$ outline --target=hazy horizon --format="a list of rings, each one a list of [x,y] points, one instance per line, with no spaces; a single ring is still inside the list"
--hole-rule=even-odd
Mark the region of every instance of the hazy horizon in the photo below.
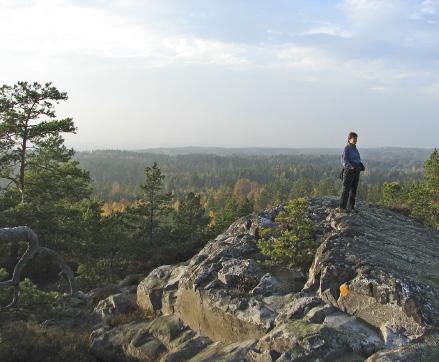
[[[58,116],[72,116],[79,134],[66,136],[66,145],[77,150],[110,149],[133,150],[162,147],[195,147],[336,148],[343,147],[348,131],[359,132],[359,148],[383,147],[438,148],[439,117],[439,0],[302,0],[296,1],[188,0],[183,2],[176,0],[0,0],[0,46],[5,50],[0,58],[1,84],[13,84],[20,80],[46,82],[51,81],[60,90],[68,93],[70,99],[58,106]]]
[[[190,146],[161,147],[141,148],[138,149],[106,148],[75,149],[75,151],[82,152],[107,151],[116,151],[139,152],[144,152],[160,150],[187,150],[193,149],[195,150],[200,149],[215,150],[215,149],[226,150],[278,150],[317,151],[321,150],[330,151],[337,153],[343,149],[344,145],[337,147],[263,147],[259,146],[237,147],[209,146]],[[384,149],[399,150],[397,149],[405,150],[409,150],[430,151],[439,147],[409,147],[387,146],[379,146],[377,147],[361,147],[361,150],[379,150]]]

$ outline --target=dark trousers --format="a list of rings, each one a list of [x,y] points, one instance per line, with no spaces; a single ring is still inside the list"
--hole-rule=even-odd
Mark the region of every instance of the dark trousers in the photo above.
[[[355,199],[359,181],[360,173],[360,169],[344,169],[343,174],[343,188],[340,201],[340,208],[347,209],[345,208],[353,209],[355,205]]]

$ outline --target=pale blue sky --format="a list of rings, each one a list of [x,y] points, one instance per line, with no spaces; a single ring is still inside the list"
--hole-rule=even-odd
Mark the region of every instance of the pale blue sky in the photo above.
[[[359,132],[359,145],[366,147],[383,146],[438,147],[439,133],[439,0],[349,0],[327,1],[246,0],[0,0],[0,83],[12,84],[19,80],[53,81],[54,85],[69,94],[70,100],[59,107],[59,114],[73,117],[80,130],[77,135],[67,137],[67,144],[79,150],[105,148],[133,149],[164,146],[287,147],[341,147],[348,131],[353,130]]]

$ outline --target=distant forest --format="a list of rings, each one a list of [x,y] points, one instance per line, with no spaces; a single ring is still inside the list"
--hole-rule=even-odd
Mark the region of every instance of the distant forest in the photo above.
[[[200,193],[206,209],[218,209],[223,208],[229,197],[248,198],[254,205],[255,211],[269,206],[275,202],[301,196],[338,195],[340,188],[340,181],[338,177],[340,170],[340,149],[282,149],[246,148],[240,149],[187,147],[189,148],[154,149],[142,151],[101,150],[77,152],[74,157],[84,169],[89,171],[94,183],[93,187],[95,196],[105,201],[108,208],[120,208],[121,204],[128,204],[138,196],[139,185],[144,177],[144,168],[156,161],[164,175],[164,190],[172,192],[179,197],[190,191]],[[367,170],[362,175],[360,183],[359,196],[371,202],[378,202],[382,197],[382,190],[384,182],[398,181],[404,183],[420,180],[422,174],[424,161],[431,155],[432,149],[386,148],[364,149],[359,148]]]

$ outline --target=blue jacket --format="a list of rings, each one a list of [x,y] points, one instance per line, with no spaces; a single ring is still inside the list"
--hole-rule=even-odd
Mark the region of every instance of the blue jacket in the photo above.
[[[362,164],[359,152],[356,146],[354,145],[349,144],[345,146],[341,159],[341,161],[343,168],[345,168],[350,169],[354,167],[361,167]]]

